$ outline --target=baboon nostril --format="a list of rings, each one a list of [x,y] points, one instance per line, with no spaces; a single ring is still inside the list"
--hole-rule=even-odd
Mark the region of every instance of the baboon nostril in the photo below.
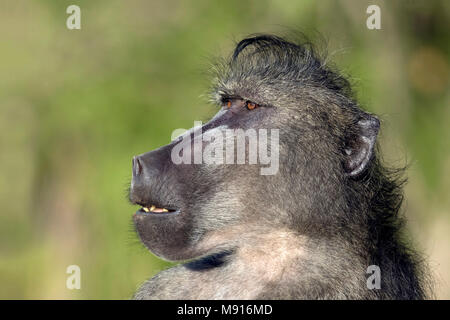
[[[142,172],[142,165],[138,157],[133,157],[133,173],[135,177],[139,176]]]

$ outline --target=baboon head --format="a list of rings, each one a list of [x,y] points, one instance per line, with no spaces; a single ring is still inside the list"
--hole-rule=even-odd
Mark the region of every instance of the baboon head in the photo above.
[[[143,206],[134,216],[135,227],[143,243],[155,254],[169,260],[190,259],[225,249],[232,249],[255,232],[263,232],[272,228],[288,229],[294,232],[309,232],[313,229],[325,230],[360,218],[348,216],[348,186],[360,183],[373,161],[373,149],[380,122],[375,117],[360,110],[352,98],[348,82],[321,61],[310,45],[291,43],[275,36],[259,35],[239,41],[230,59],[216,64],[212,97],[218,108],[217,114],[203,126],[192,129],[168,145],[133,158],[133,174],[130,192],[131,202]],[[205,162],[203,157],[212,146],[215,154],[222,150],[229,161]],[[256,163],[250,163],[252,158],[250,137],[256,135],[258,150]],[[244,133],[244,151],[237,149],[239,137],[226,135],[232,130]],[[265,150],[273,163],[264,162],[260,152]],[[189,161],[178,161],[181,156]],[[197,134],[201,130],[203,137]]]

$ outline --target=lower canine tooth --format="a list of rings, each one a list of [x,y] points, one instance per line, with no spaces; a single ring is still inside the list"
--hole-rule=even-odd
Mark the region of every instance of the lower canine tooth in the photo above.
[[[164,212],[168,212],[168,210],[164,208],[162,211]]]
[[[147,207],[143,207],[143,209],[145,212],[149,212],[149,209]]]
[[[150,211],[153,211],[156,207],[153,205],[152,205],[150,209]]]

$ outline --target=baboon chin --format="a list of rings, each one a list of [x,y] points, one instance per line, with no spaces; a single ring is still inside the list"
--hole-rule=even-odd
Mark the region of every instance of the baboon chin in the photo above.
[[[183,263],[161,272],[143,284],[133,298],[139,299],[423,299],[429,294],[423,263],[418,256],[402,239],[402,217],[399,211],[402,203],[402,171],[387,168],[379,161],[376,138],[381,124],[377,117],[361,109],[354,98],[348,81],[316,54],[311,45],[291,42],[272,35],[256,35],[240,41],[229,59],[222,60],[215,68],[211,96],[219,111],[208,123],[189,131],[169,144],[153,151],[134,157],[130,201],[143,207],[133,217],[136,230],[143,244],[156,255],[164,259]],[[277,162],[272,173],[263,172],[269,166],[260,150],[265,150]],[[367,271],[370,265],[380,269],[373,283]],[[207,163],[205,155],[213,147],[215,160]],[[256,157],[251,143],[254,136],[257,146]],[[222,150],[226,161],[217,156]],[[182,157],[184,161],[174,161],[174,157]]]

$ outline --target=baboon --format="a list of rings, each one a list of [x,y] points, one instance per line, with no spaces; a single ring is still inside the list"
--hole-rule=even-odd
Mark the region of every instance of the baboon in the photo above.
[[[201,127],[202,132],[222,132],[228,129],[279,129],[279,170],[273,174],[261,174],[262,164],[233,164],[173,163],[173,150],[181,138],[156,150],[134,157],[130,201],[143,207],[132,218],[141,242],[154,254],[168,261],[180,261],[184,263],[163,271],[144,283],[134,295],[134,299],[422,299],[427,297],[428,288],[422,260],[405,240],[400,209],[402,201],[402,170],[389,169],[382,164],[376,140],[380,125],[379,118],[359,108],[348,80],[327,63],[308,42],[295,42],[273,35],[253,35],[239,42],[229,59],[223,59],[215,66],[211,97],[220,110],[212,119]],[[379,267],[381,284],[378,288],[369,287],[367,269],[372,265]],[[188,140],[189,147],[205,149],[209,142],[193,138]],[[198,129],[194,128],[183,136],[191,138]]]

